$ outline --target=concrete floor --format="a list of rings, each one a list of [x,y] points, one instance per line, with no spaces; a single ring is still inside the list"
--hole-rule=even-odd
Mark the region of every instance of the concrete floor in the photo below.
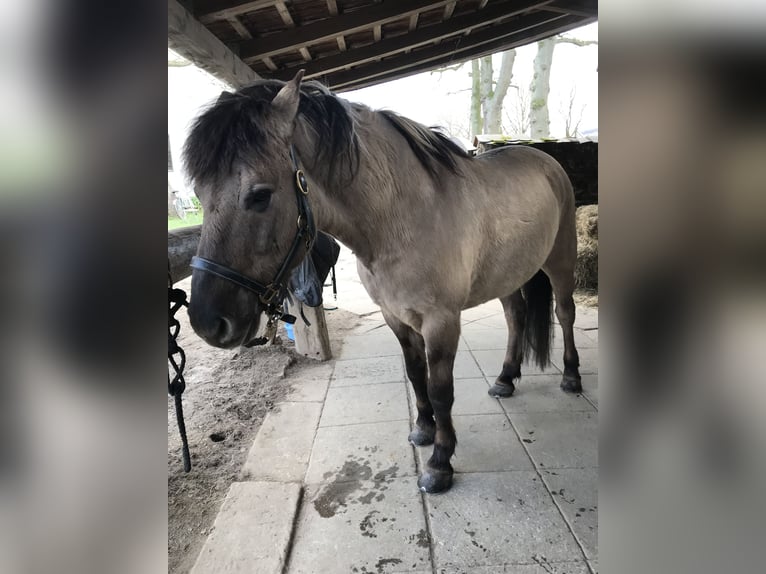
[[[597,572],[597,418],[598,310],[578,307],[576,334],[585,391],[579,396],[567,395],[559,389],[562,349],[560,329],[556,324],[553,364],[545,372],[528,365],[513,397],[499,400],[488,397],[487,390],[501,369],[506,341],[505,320],[498,300],[464,312],[461,339],[455,366],[455,402],[453,413],[459,444],[452,462],[456,472],[453,489],[440,495],[421,495],[415,481],[432,448],[415,448],[407,442],[415,404],[397,342],[359,283],[352,254],[344,247],[338,266],[338,306],[363,316],[362,324],[349,335],[336,359],[318,366],[294,382],[295,390],[277,412],[269,414],[258,433],[239,482],[234,483],[193,571],[302,574],[357,573],[580,573]],[[335,305],[328,293],[325,304]]]

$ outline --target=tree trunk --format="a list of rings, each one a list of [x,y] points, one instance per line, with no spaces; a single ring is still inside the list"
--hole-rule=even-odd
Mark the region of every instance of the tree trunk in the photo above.
[[[485,56],[480,59],[480,79],[482,122],[482,133],[489,133],[486,120],[488,108],[492,99],[493,75],[492,56]]]
[[[550,136],[549,116],[547,103],[550,86],[550,72],[556,39],[549,38],[538,42],[538,50],[533,63],[534,72],[532,81],[530,85],[530,117],[531,137],[536,140]]]
[[[471,60],[472,70],[471,74],[472,80],[471,106],[470,113],[470,122],[472,137],[482,133],[481,95],[480,68],[480,63],[478,59]]]
[[[497,134],[502,133],[502,115],[503,105],[513,74],[513,68],[516,54],[515,50],[509,50],[502,54],[501,66],[497,81],[494,90],[486,108],[484,121],[485,129],[485,133]]]

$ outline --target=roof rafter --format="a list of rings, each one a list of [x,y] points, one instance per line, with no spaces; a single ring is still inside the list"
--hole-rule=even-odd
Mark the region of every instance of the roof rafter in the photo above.
[[[511,18],[532,9],[545,5],[553,0],[526,0],[513,3],[513,9],[507,4],[498,5],[438,24],[420,28],[413,32],[338,54],[288,68],[276,72],[273,77],[285,80],[292,78],[299,69],[304,69],[307,78],[330,73],[355,65],[359,65],[403,51],[432,43],[459,34],[470,31],[475,28],[486,24]],[[556,17],[547,13],[545,18],[550,19]]]
[[[529,17],[538,20],[534,25],[531,19],[523,30],[505,25],[494,26],[495,33],[483,36],[480,43],[471,44],[461,49],[458,44],[459,39],[444,41],[439,45],[415,51],[403,56],[386,60],[364,67],[325,76],[322,80],[334,91],[346,91],[396,79],[445,65],[453,64],[515,47],[560,33],[591,22],[583,22],[581,17],[547,14],[547,21],[537,14]]]
[[[302,26],[289,34],[277,34],[245,41],[240,45],[240,56],[246,61],[291,51],[319,42],[397,20],[405,18],[413,14],[424,10],[441,7],[447,4],[450,0],[392,0],[349,13],[341,14],[334,18]]]

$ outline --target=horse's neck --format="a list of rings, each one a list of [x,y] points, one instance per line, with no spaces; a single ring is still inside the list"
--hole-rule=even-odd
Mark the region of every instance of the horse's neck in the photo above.
[[[343,181],[344,174],[330,171],[328,165],[309,165],[311,178],[319,185],[311,197],[319,229],[333,236],[351,248],[362,262],[369,266],[374,260],[386,255],[386,250],[411,239],[412,234],[407,223],[406,210],[395,198],[395,186],[393,166],[387,165],[388,160],[385,153],[378,149],[379,142],[366,136],[370,133],[360,129],[360,153],[358,171],[351,182]],[[316,157],[316,146],[322,144],[309,139],[298,146],[301,157]]]

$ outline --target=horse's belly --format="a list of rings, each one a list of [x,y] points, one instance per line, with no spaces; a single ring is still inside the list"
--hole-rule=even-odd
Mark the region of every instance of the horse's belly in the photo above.
[[[476,261],[470,290],[464,308],[469,308],[497,298],[508,296],[526,283],[542,266],[548,258],[555,239],[555,230],[536,230],[534,234],[534,241],[519,235],[503,243],[495,244]]]

